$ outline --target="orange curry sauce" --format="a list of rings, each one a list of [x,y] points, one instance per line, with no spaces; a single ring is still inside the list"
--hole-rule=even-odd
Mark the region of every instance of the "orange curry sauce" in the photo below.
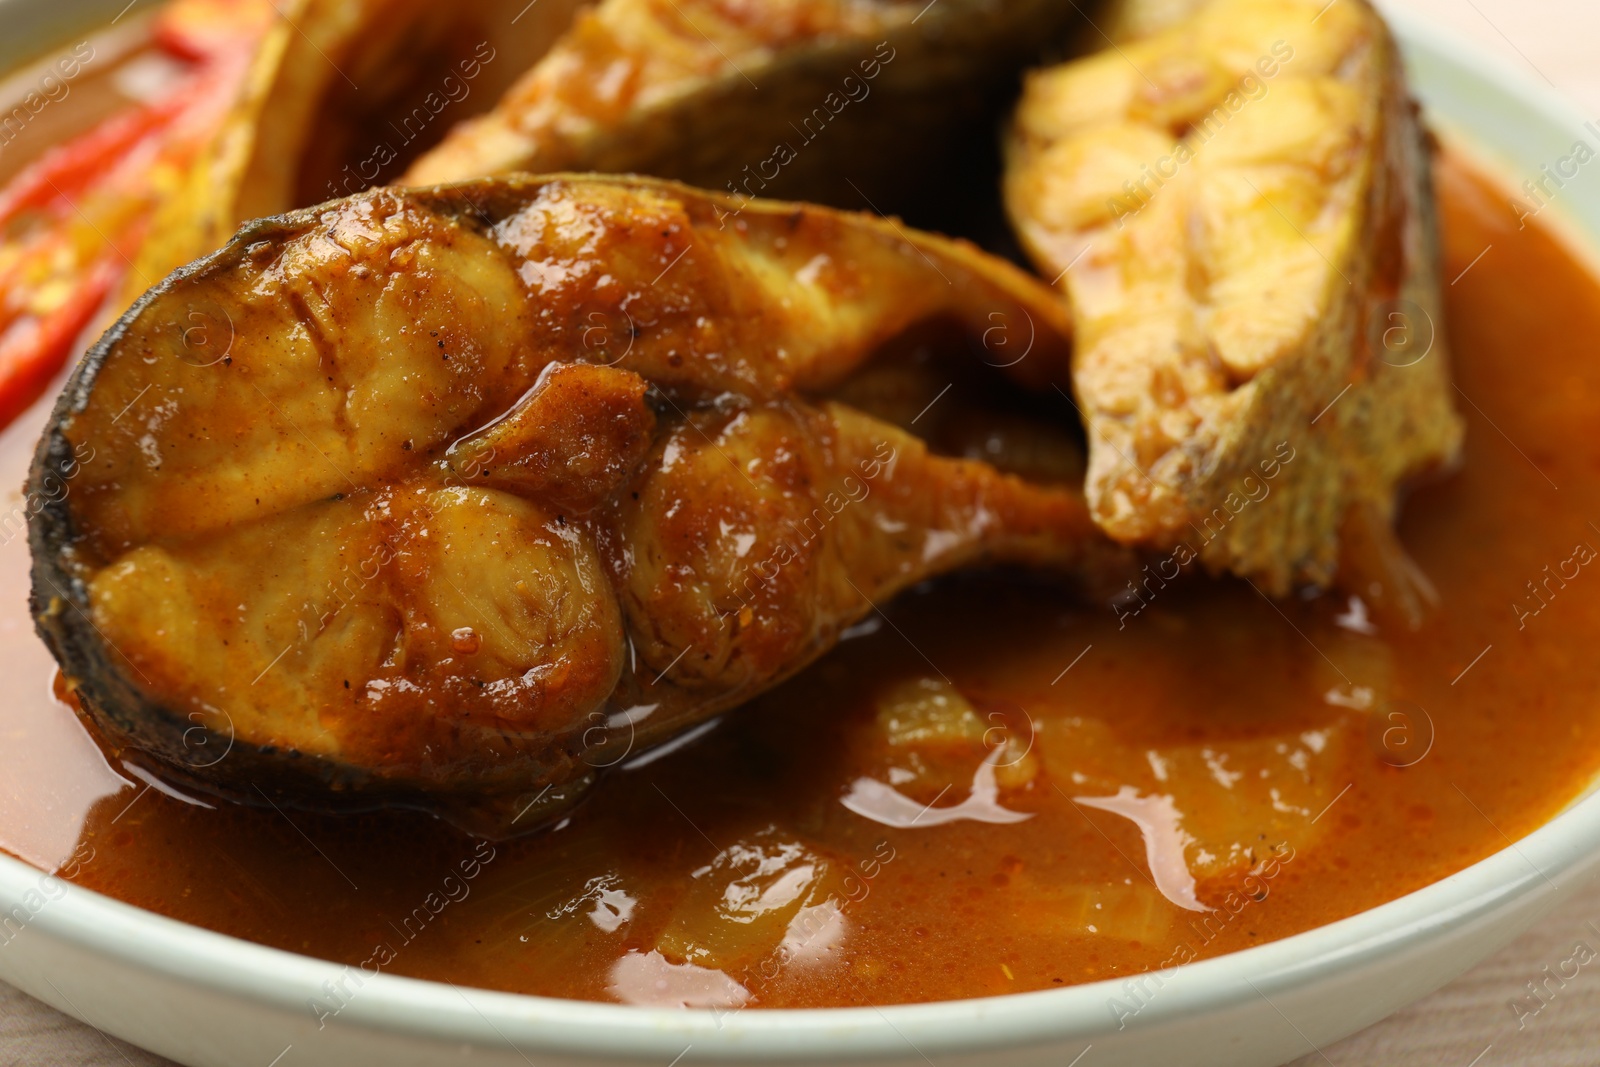
[[[551,996],[715,1006],[856,1005],[981,996],[1108,978],[1247,947],[1345,917],[1440,879],[1528,833],[1581,791],[1600,766],[1600,565],[1600,372],[1591,349],[1600,332],[1600,284],[1538,224],[1521,231],[1504,195],[1454,157],[1440,166],[1450,340],[1469,435],[1463,469],[1409,499],[1402,537],[1442,600],[1419,633],[1377,631],[1344,596],[1272,606],[1243,584],[1191,578],[1159,590],[1127,617],[1021,575],[976,575],[910,593],[806,673],[665,755],[612,770],[588,802],[554,831],[512,842],[480,843],[420,814],[344,817],[192,804],[112,768],[51,690],[52,669],[24,614],[26,547],[10,522],[0,548],[0,659],[9,692],[0,713],[0,847],[85,886],[193,924],[364,969]],[[1198,911],[1156,885],[1141,828],[1124,813],[1073,800],[1112,797],[1172,798]],[[1004,740],[998,804],[1028,818],[999,825],[937,815],[969,797],[977,767]],[[932,808],[908,828],[880,824],[843,804],[868,779]],[[38,408],[0,439],[6,482],[16,486],[44,415]],[[912,692],[950,713],[952,692],[971,708],[953,721],[924,721],[895,702]],[[307,1008],[336,1013],[340,998]]]

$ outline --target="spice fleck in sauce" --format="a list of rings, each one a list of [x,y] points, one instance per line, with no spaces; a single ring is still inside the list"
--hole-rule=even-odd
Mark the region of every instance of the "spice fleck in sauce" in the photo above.
[[[193,803],[109,764],[51,689],[52,666],[24,615],[26,548],[15,521],[5,525],[0,657],[11,693],[0,714],[0,847],[84,886],[210,929],[361,968],[533,994],[702,1007],[851,1005],[972,997],[1104,979],[1236,950],[1345,917],[1440,879],[1529,832],[1584,789],[1600,765],[1600,567],[1600,371],[1591,348],[1600,331],[1600,285],[1538,224],[1520,232],[1505,195],[1451,156],[1439,168],[1450,342],[1469,434],[1464,467],[1406,502],[1402,538],[1440,593],[1440,606],[1417,633],[1384,630],[1345,595],[1271,606],[1245,584],[1192,578],[1156,589],[1122,615],[1024,575],[978,575],[904,595],[818,664],[774,693],[660,751],[625,752],[588,802],[549,833],[490,845],[408,812],[344,818]],[[8,484],[17,485],[44,413],[36,410],[0,440]],[[333,994],[315,1011],[337,1013],[343,998]]]

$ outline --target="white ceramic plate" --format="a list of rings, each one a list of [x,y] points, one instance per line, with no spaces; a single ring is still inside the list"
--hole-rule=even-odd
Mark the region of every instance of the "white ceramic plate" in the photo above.
[[[1335,1041],[1437,988],[1501,947],[1581,884],[1600,863],[1600,796],[1589,796],[1517,844],[1439,883],[1357,916],[1259,947],[1183,967],[1165,981],[1145,979],[1146,1006],[1120,1030],[1108,1001],[1128,997],[1123,981],[967,1001],[873,1009],[753,1010],[730,1015],[654,1010],[479,991],[388,975],[365,979],[346,1008],[321,1029],[306,1003],[345,968],[201,930],[59,882],[23,932],[0,950],[0,978],[111,1034],[195,1067],[418,1065],[458,1059],[493,1065],[666,1065],[696,1062],[968,1064],[1105,1067],[1166,1062],[1199,1067],[1271,1067]],[[1568,152],[1584,126],[1579,112],[1529,79],[1425,21],[1395,10],[1390,17],[1408,52],[1414,85],[1435,125],[1467,141],[1511,175],[1531,175]],[[100,0],[0,0],[9,54],[19,38],[78,25]],[[1580,179],[1564,188],[1559,209],[1575,237],[1591,249],[1600,230],[1600,190]],[[0,912],[9,911],[42,884],[39,870],[0,855]],[[24,472],[0,468],[0,483],[17,484]]]

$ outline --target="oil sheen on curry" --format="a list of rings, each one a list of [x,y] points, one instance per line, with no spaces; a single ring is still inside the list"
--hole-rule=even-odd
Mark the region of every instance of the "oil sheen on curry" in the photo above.
[[[1467,428],[1461,465],[1405,501],[1399,537],[1439,598],[1416,629],[1378,613],[1358,589],[1271,602],[1241,579],[1142,580],[1115,604],[1080,582],[1082,558],[1067,559],[1063,578],[991,566],[915,584],[890,602],[837,624],[836,648],[733,714],[710,718],[658,748],[642,744],[648,720],[607,722],[580,753],[601,783],[541,834],[489,841],[418,810],[327,815],[288,806],[234,804],[168,783],[97,748],[52,685],[54,663],[25,633],[26,550],[17,536],[4,543],[7,704],[0,845],[63,878],[188,922],[335,962],[328,994],[306,1010],[330,1018],[379,971],[543,995],[702,1008],[862,1005],[979,996],[1128,976],[1258,944],[1349,915],[1440,879],[1528,832],[1586,787],[1598,764],[1600,581],[1592,572],[1600,537],[1600,388],[1581,339],[1600,332],[1600,285],[1541,224],[1523,229],[1498,188],[1449,155],[1437,174],[1447,292],[1439,333],[1449,338]],[[997,372],[965,382],[913,428],[927,440],[927,472],[977,445],[1033,479],[1015,521],[1076,521],[1082,509],[1048,487],[1081,478],[1074,443],[1041,432],[1071,411],[1020,393]],[[934,341],[912,337],[881,358],[882,373],[766,407],[822,470],[854,470],[857,453],[817,445],[844,437],[833,396],[878,414],[869,434],[888,434],[898,402],[914,416],[944,385]],[[694,421],[625,378],[611,396],[621,428],[656,419],[637,448],[678,448],[688,469],[756,404]],[[1255,496],[1273,492],[1303,458],[1291,442],[1254,469]],[[14,482],[47,413],[35,409],[2,443]],[[413,468],[439,513],[451,480],[444,451]],[[553,506],[540,504],[541,551],[575,557]],[[462,479],[467,485],[545,476],[546,467]],[[1024,537],[1010,562],[1037,564]],[[496,490],[461,488],[472,507]],[[1109,1011],[1138,1013],[1133,991]],[[193,765],[232,755],[195,750]]]

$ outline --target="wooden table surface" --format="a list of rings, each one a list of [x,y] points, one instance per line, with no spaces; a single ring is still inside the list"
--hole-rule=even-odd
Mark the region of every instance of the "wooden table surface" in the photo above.
[[[1494,957],[1436,993],[1340,1043],[1307,1052],[1292,1067],[1506,1067],[1593,1067],[1600,1062],[1600,976],[1585,969],[1535,1016],[1519,1019],[1510,1005],[1543,970],[1569,957],[1578,940],[1600,950],[1600,885],[1580,895]],[[1396,0],[1470,37],[1576,101],[1589,116],[1600,117],[1600,0]],[[170,1062],[112,1039],[0,983],[0,1067],[171,1067]]]

